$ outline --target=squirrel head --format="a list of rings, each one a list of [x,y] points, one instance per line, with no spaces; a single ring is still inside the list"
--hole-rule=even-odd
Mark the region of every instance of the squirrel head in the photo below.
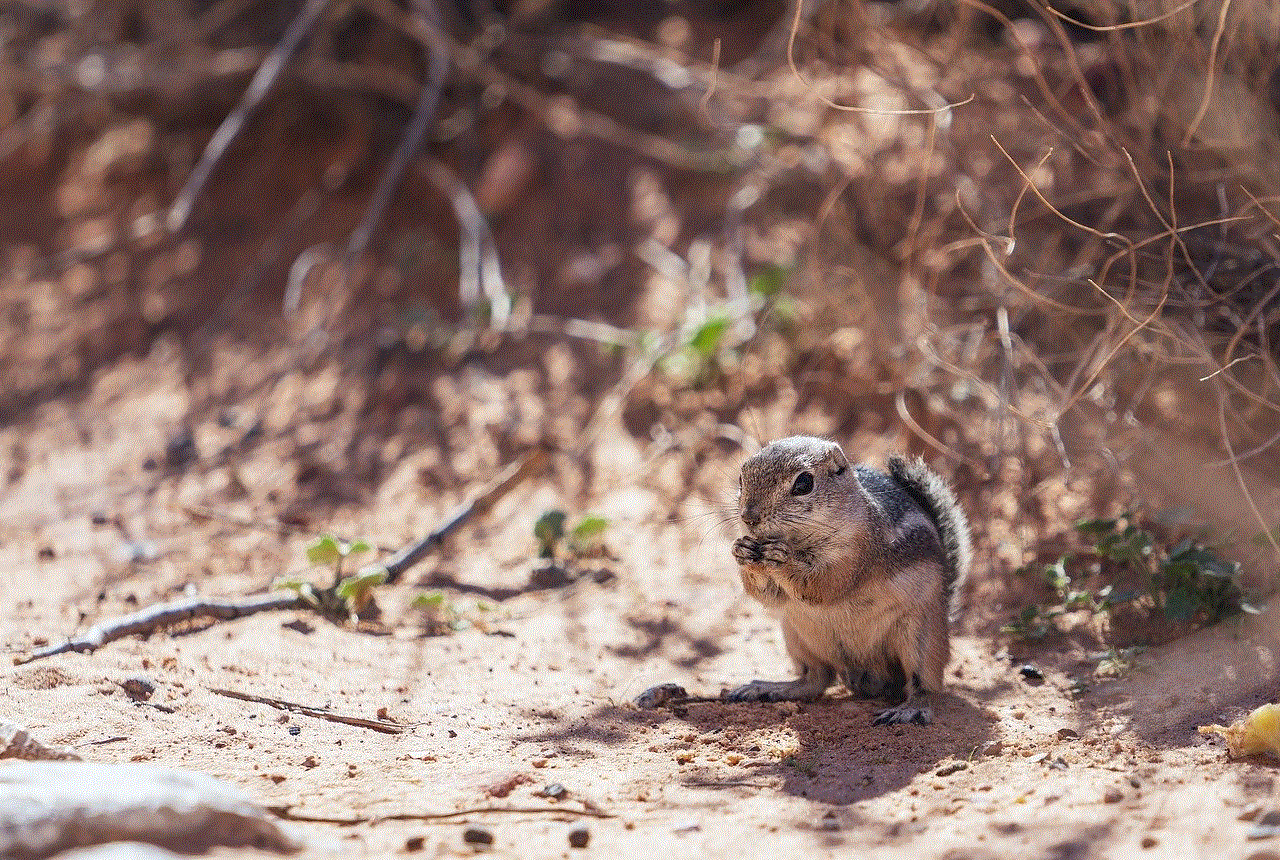
[[[863,497],[857,478],[840,446],[834,442],[814,437],[794,436],[771,442],[742,465],[738,503],[739,517],[748,534],[760,537],[806,537],[808,542],[820,542],[834,537],[838,526],[860,522]]]

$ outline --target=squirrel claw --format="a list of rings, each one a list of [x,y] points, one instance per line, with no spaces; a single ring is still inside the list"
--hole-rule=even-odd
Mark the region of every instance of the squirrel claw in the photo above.
[[[904,704],[877,712],[873,720],[873,725],[892,725],[912,723],[923,725],[931,724],[933,720],[932,710],[927,707],[919,707],[905,703]]]
[[[761,560],[761,551],[759,543],[753,539],[748,537],[743,537],[734,542],[733,549],[734,558],[741,564],[758,564]]]

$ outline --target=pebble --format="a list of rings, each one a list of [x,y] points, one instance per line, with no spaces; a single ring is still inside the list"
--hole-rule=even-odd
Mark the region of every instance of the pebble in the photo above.
[[[406,839],[404,846],[404,851],[409,852],[415,852],[420,851],[424,848],[425,842],[425,838],[421,836],[414,836]]]
[[[489,830],[477,827],[470,827],[465,830],[462,837],[465,843],[473,845],[492,845],[494,840],[493,834]]]
[[[135,701],[146,701],[152,696],[155,690],[154,682],[144,676],[132,676],[119,683],[121,687],[129,698]]]
[[[1072,739],[1080,737],[1078,731],[1068,727],[1057,729],[1057,735],[1060,740]]]
[[[1045,679],[1042,671],[1032,664],[1028,663],[1022,665],[1018,670],[1020,675],[1027,681],[1034,684],[1042,683]]]
[[[665,683],[649,688],[636,697],[634,701],[637,708],[644,709],[656,708],[674,699],[687,698],[687,691],[679,685],[674,683]]]
[[[537,794],[540,796],[556,800],[564,799],[568,793],[567,789],[562,785],[558,783],[552,783],[543,787]]]
[[[1124,796],[1122,792],[1117,788],[1110,788],[1105,792],[1103,799],[1105,803],[1111,804],[1120,802]]]
[[[588,846],[590,839],[590,832],[588,828],[584,827],[578,827],[570,831],[568,835],[568,841],[571,847],[580,849]]]

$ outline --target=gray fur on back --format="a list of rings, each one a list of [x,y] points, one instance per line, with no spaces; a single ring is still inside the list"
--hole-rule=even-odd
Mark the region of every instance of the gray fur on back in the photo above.
[[[968,573],[972,557],[971,540],[967,521],[950,488],[942,478],[930,469],[918,457],[908,460],[901,457],[891,457],[887,463],[890,478],[926,512],[937,528],[946,562],[945,569],[946,593],[952,618],[957,612],[958,595]]]

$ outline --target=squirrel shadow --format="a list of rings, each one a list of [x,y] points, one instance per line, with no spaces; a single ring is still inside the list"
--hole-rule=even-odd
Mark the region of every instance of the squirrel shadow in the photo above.
[[[848,805],[902,789],[920,775],[956,767],[988,746],[996,718],[987,710],[951,693],[940,693],[931,698],[935,719],[933,724],[878,726],[871,721],[884,702],[838,697],[800,703],[739,703],[715,700],[694,701],[648,709],[613,705],[602,707],[585,719],[528,735],[523,740],[580,748],[585,744],[621,745],[631,741],[646,727],[654,728],[673,721],[698,731],[700,741],[686,741],[686,748],[699,765],[680,769],[679,781],[690,788],[777,790],[835,806]],[[555,719],[555,713],[530,713],[537,720]],[[709,762],[704,754],[711,745],[716,749]]]
[[[881,701],[836,697],[801,703],[740,703],[718,702],[693,703],[671,712],[669,718],[681,719],[704,732],[718,732],[732,725],[741,739],[741,754],[754,758],[764,753],[767,759],[753,764],[751,782],[762,782],[770,776],[781,780],[780,791],[832,805],[848,805],[898,790],[923,773],[937,771],[942,761],[963,762],[982,750],[990,740],[994,716],[958,696],[944,692],[931,697],[935,720],[929,725],[873,726],[873,715],[884,706]],[[704,787],[717,785],[713,767],[707,766],[689,775],[691,780]],[[739,776],[724,776],[725,786],[743,783]]]

